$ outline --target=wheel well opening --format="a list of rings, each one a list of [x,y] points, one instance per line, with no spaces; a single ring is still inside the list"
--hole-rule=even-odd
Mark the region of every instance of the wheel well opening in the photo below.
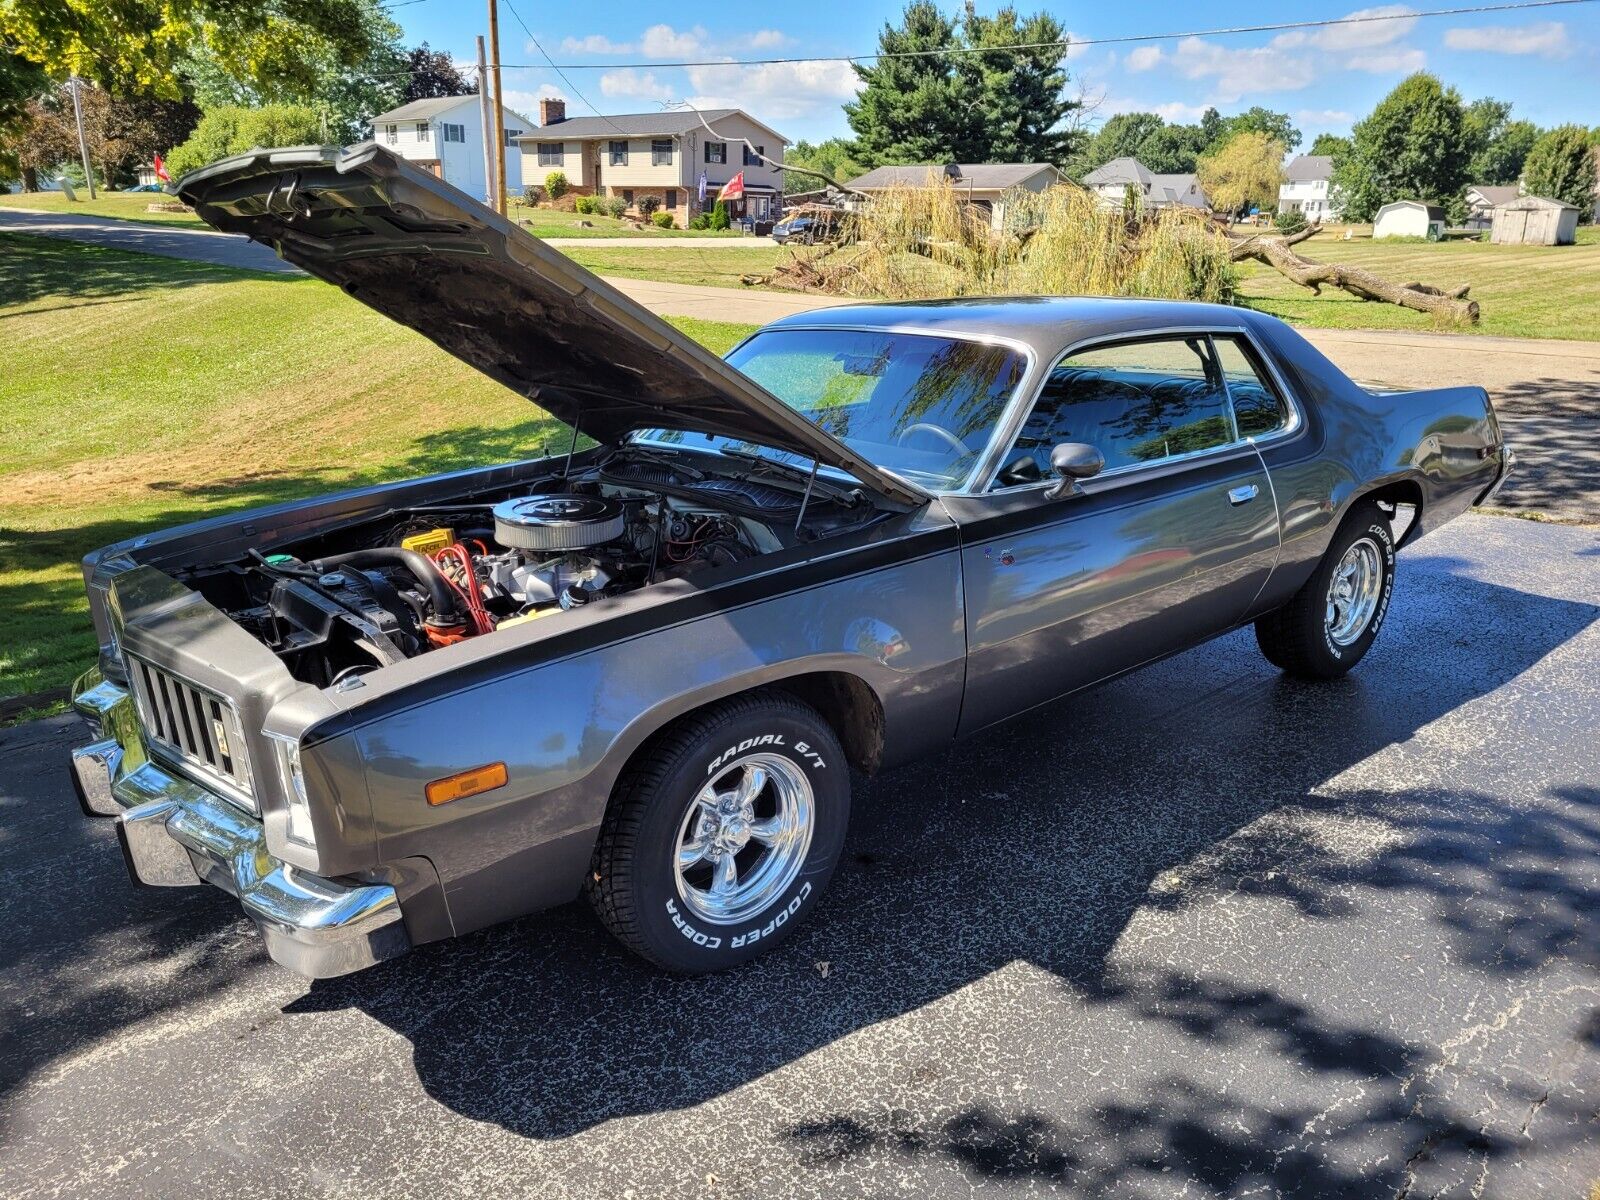
[[[859,677],[845,672],[814,672],[779,681],[774,686],[793,695],[814,709],[832,728],[851,766],[864,774],[874,774],[882,761],[884,730],[884,716],[881,703],[872,688]]]
[[[1389,514],[1397,548],[1407,543],[1419,531],[1423,502],[1422,490],[1416,482],[1411,480],[1398,480],[1363,494],[1361,500],[1376,502]]]

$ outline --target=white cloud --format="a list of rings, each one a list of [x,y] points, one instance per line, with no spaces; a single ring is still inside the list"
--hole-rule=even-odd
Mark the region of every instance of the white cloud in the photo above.
[[[842,101],[852,98],[861,84],[847,63],[799,62],[744,67],[731,64],[690,68],[687,73],[695,94],[688,101],[697,108],[740,107],[765,119],[778,120],[807,116],[823,108],[834,108]]]
[[[613,97],[643,98],[657,101],[669,99],[673,93],[673,89],[659,81],[653,72],[627,68],[603,73],[600,79],[600,89],[603,95]]]
[[[665,24],[657,24],[645,30],[640,39],[640,51],[647,57],[661,59],[684,58],[695,54],[703,50],[708,32],[704,28],[697,26],[690,30],[680,32]]]
[[[570,100],[562,91],[550,84],[542,84],[537,90],[532,92],[523,90],[507,89],[504,100],[505,105],[533,121],[538,121],[538,101],[542,99],[558,99],[570,104]]]
[[[1293,113],[1293,119],[1297,124],[1317,129],[1330,129],[1349,125],[1355,119],[1349,111],[1324,109],[1320,110],[1302,109]]]
[[[1072,62],[1077,60],[1092,50],[1092,46],[1083,44],[1081,40],[1083,36],[1071,31],[1068,31],[1063,35],[1067,41],[1066,61]]]
[[[1407,36],[1418,23],[1417,11],[1405,5],[1383,5],[1349,12],[1345,18],[1384,18],[1376,20],[1362,20],[1352,24],[1326,26],[1315,30],[1286,32],[1273,39],[1273,44],[1281,48],[1308,46],[1335,52],[1389,45]]]
[[[741,39],[744,45],[756,50],[767,49],[778,49],[790,45],[794,40],[779,30],[769,29],[762,29],[745,36]]]
[[[594,54],[599,55],[622,54],[631,54],[635,48],[631,43],[621,42],[614,42],[604,35],[592,34],[581,38],[567,37],[562,40],[561,47],[562,51],[571,54]],[[534,49],[530,43],[529,50]]]
[[[1292,55],[1275,46],[1231,48],[1196,37],[1189,37],[1182,40],[1171,56],[1171,62],[1184,77],[1193,80],[1210,80],[1214,96],[1220,103],[1232,103],[1251,93],[1297,90],[1309,85],[1315,77],[1314,63],[1308,58]]]
[[[1126,69],[1133,72],[1138,72],[1151,69],[1158,65],[1164,58],[1163,50],[1158,46],[1150,45],[1137,47],[1126,55],[1125,62]]]
[[[1344,64],[1347,69],[1358,70],[1373,74],[1409,74],[1424,69],[1427,60],[1425,52],[1419,49],[1407,47],[1397,47],[1391,50],[1381,50],[1369,53],[1359,53],[1351,55]]]
[[[1186,104],[1181,102],[1173,102],[1131,111],[1151,111],[1162,117],[1168,123],[1180,124],[1198,121],[1205,111],[1207,106]]]
[[[1444,41],[1447,47],[1457,50],[1480,51],[1518,55],[1538,55],[1548,58],[1566,57],[1571,51],[1570,41],[1564,22],[1542,22],[1519,27],[1452,28],[1445,32]]]

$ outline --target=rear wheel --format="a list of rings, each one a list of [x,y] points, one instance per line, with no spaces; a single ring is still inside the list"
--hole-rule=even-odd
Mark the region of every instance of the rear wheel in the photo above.
[[[598,839],[586,890],[601,921],[625,945],[656,965],[686,974],[714,971],[751,959],[789,935],[821,896],[841,852],[850,803],[848,768],[831,729],[812,709],[786,694],[767,692],[729,700],[685,720],[648,745],[620,781]]]
[[[1338,530],[1325,556],[1306,584],[1283,608],[1259,618],[1255,624],[1258,644],[1269,661],[1294,676],[1330,680],[1346,674],[1368,652],[1385,619],[1395,579],[1395,550],[1391,526],[1383,510],[1367,502],[1353,510]]]

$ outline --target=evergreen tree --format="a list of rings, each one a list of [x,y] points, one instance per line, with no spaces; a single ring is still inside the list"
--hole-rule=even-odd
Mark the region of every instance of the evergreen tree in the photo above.
[[[856,135],[858,156],[868,165],[952,162],[956,147],[966,143],[971,98],[960,96],[951,50],[957,46],[956,27],[928,0],[915,0],[906,7],[900,27],[885,24],[878,41],[883,55],[923,52],[911,57],[886,57],[853,68],[864,85],[855,99],[843,105],[846,117]]]
[[[1527,157],[1523,180],[1525,190],[1528,194],[1565,202],[1578,207],[1586,221],[1592,213],[1595,202],[1596,172],[1595,154],[1583,126],[1567,125],[1550,130],[1539,139]]]
[[[1081,136],[1068,122],[1082,105],[1066,97],[1066,31],[1053,17],[1041,12],[1022,19],[1012,7],[1003,8],[992,16],[980,16],[968,0],[962,30],[965,46],[995,48],[1060,43],[1043,48],[964,54],[957,59],[957,83],[974,101],[967,108],[970,123],[954,160],[973,162],[1064,162]]]
[[[1459,192],[1465,184],[1471,150],[1459,94],[1428,73],[1417,73],[1404,80],[1363,120],[1354,125],[1350,148],[1334,155],[1333,188],[1348,221],[1369,221],[1383,204],[1406,198],[1441,204]]]

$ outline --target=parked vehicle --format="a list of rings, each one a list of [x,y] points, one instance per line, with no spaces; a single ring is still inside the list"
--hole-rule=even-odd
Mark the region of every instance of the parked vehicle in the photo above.
[[[791,242],[807,245],[830,240],[837,235],[838,221],[828,216],[816,213],[811,213],[787,218],[774,226],[771,232],[772,239],[781,245]]]
[[[74,696],[96,734],[72,759],[84,811],[115,818],[133,878],[157,886],[214,884],[238,895],[276,961],[312,977],[343,973],[586,893],[608,929],[660,967],[692,973],[734,965],[778,944],[816,905],[838,861],[851,806],[851,773],[882,770],[1250,622],[1268,659],[1294,675],[1325,680],[1348,672],[1374,644],[1391,599],[1397,549],[1490,497],[1512,464],[1485,391],[1469,387],[1376,396],[1356,386],[1283,322],[1248,310],[1159,301],[1041,298],[827,308],[768,325],[720,360],[564,257],[431,175],[373,147],[252,152],[188,175],[177,190],[214,227],[246,233],[580,428],[596,446],[220,517],[106,547],[83,562],[101,659]]]

